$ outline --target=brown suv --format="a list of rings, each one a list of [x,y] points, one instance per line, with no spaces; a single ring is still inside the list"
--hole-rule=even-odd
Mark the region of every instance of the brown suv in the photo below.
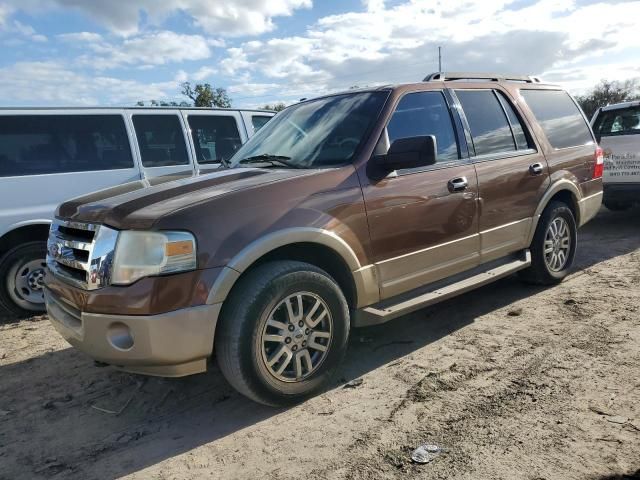
[[[577,228],[597,214],[602,198],[602,155],[585,118],[572,98],[560,88],[529,77],[438,73],[420,83],[373,88],[326,96],[291,106],[269,121],[220,171],[194,178],[139,181],[69,201],[59,206],[48,244],[46,300],[51,322],[70,343],[95,359],[133,372],[165,376],[181,376],[205,371],[214,351],[225,378],[243,394],[265,404],[286,404],[313,394],[325,385],[344,356],[351,327],[381,323],[516,272],[526,280],[547,285],[561,281],[570,270],[576,250]]]

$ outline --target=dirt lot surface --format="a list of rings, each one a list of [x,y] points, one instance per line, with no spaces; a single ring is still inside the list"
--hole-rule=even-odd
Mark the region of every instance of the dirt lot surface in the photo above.
[[[345,479],[429,478],[434,479],[567,479],[640,478],[640,209],[629,213],[604,212],[581,231],[576,271],[561,285],[548,289],[526,286],[513,277],[382,326],[354,331],[346,363],[331,390],[295,408],[279,410],[258,406],[231,390],[215,366],[210,373],[180,380],[146,378],[95,366],[88,358],[65,345],[44,317],[0,325],[0,478],[103,478],[186,479],[190,478]],[[428,465],[411,463],[411,449],[423,443],[436,443],[445,451]],[[362,385],[345,389],[344,383],[362,378]]]

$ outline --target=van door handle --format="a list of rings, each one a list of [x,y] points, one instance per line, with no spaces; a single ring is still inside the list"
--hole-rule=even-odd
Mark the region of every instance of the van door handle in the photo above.
[[[449,180],[447,185],[448,189],[451,193],[463,191],[468,188],[468,182],[466,177],[460,177]]]
[[[543,173],[543,165],[540,163],[535,163],[529,166],[529,172],[533,175],[539,175]]]

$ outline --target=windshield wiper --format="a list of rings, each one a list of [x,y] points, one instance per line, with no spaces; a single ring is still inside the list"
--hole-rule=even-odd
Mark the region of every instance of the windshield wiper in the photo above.
[[[285,156],[270,154],[265,153],[260,155],[252,156],[243,159],[239,161],[239,164],[269,163],[274,165],[278,163],[287,167],[292,168],[300,168],[299,166],[290,162],[291,158],[287,156]]]

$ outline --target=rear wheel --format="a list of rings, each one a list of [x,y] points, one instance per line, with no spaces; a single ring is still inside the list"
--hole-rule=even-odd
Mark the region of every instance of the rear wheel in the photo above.
[[[46,271],[46,242],[29,242],[14,248],[5,254],[0,260],[0,308],[6,316],[21,317],[42,313],[45,309],[43,288]]]
[[[349,334],[349,312],[346,300],[337,283],[324,271],[310,264],[291,261],[279,261],[263,264],[242,278],[225,303],[215,340],[216,355],[223,374],[238,391],[257,402],[274,406],[291,404],[302,400],[321,390],[327,383],[344,356]]]
[[[521,278],[528,282],[537,284],[548,285],[558,283],[564,279],[570,272],[575,256],[577,241],[577,228],[573,213],[567,205],[561,202],[554,201],[547,206],[540,219],[530,248],[532,259],[532,263],[530,267],[520,272]]]

